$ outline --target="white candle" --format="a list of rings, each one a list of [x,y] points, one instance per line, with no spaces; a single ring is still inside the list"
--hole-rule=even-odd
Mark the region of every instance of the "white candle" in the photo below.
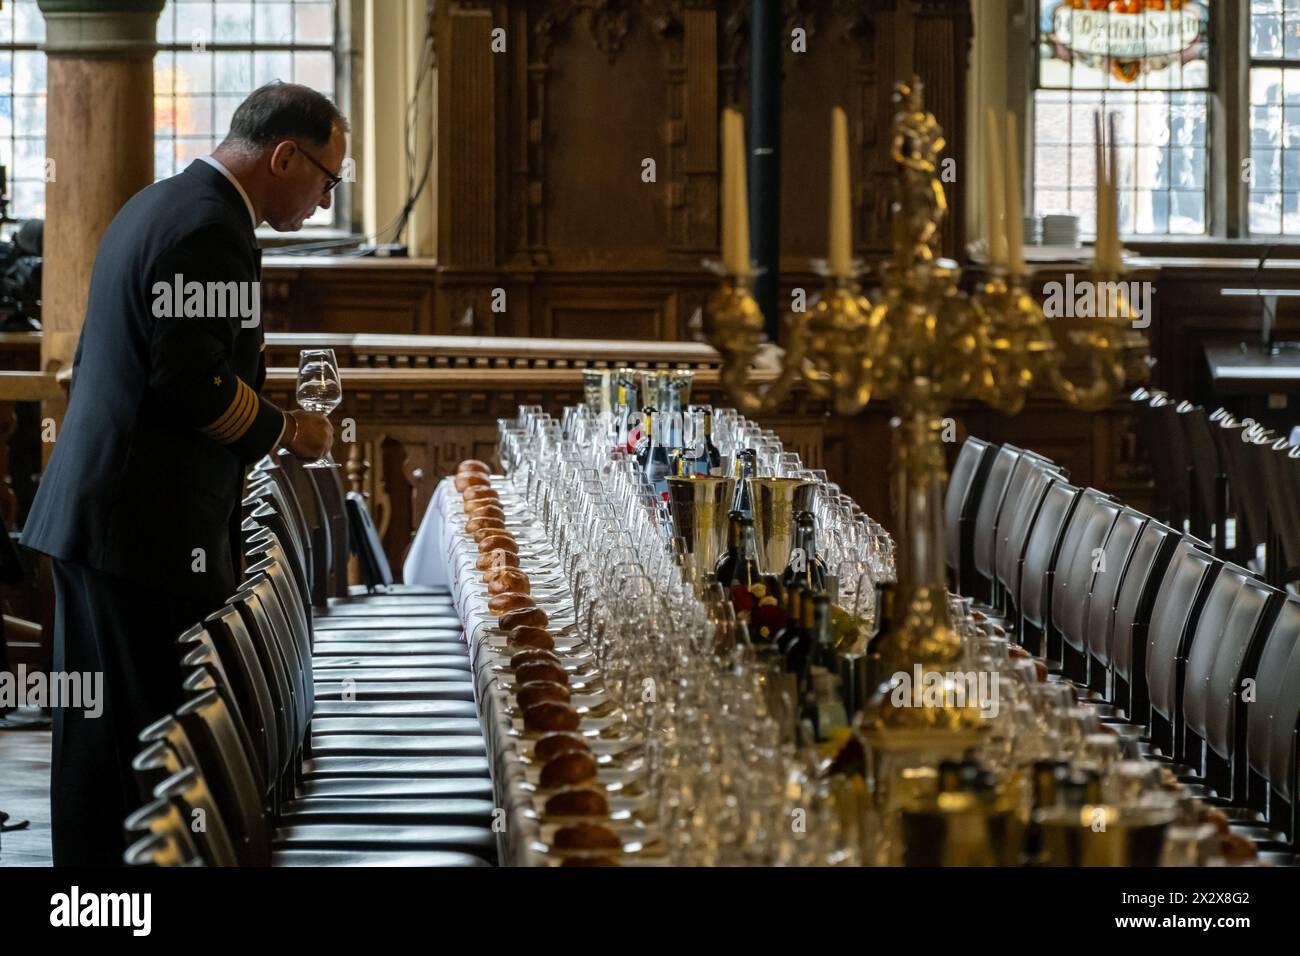
[[[1106,199],[1106,182],[1107,176],[1104,145],[1103,126],[1100,111],[1094,113],[1094,134],[1095,138],[1094,151],[1095,173],[1095,223],[1094,264],[1097,270],[1103,270],[1107,259],[1105,246],[1109,232],[1106,222],[1108,203]]]
[[[852,275],[851,232],[851,209],[847,118],[844,110],[837,106],[832,109],[830,172],[829,236],[829,247],[828,258],[831,274],[836,277],[848,277]]]
[[[1023,249],[1022,183],[1020,175],[1019,146],[1016,115],[1008,111],[1006,118],[1006,232],[1008,244],[1008,261],[1010,274],[1022,276],[1025,272]]]
[[[750,275],[750,261],[743,119],[737,110],[726,109],[723,116],[722,131],[722,258],[724,267],[730,275],[745,276]]]
[[[1002,216],[1004,211],[1001,185],[1004,173],[1000,145],[1001,141],[995,111],[990,107],[985,114],[985,146],[984,153],[986,192],[985,203],[987,214],[988,255],[990,266],[1005,266],[1006,258]]]

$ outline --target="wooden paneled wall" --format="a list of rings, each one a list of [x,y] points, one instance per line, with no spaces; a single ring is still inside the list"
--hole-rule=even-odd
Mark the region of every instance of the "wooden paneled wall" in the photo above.
[[[748,113],[749,2],[736,0],[451,0],[434,6],[438,88],[436,127],[437,251],[427,270],[438,292],[406,331],[446,334],[492,334],[675,340],[699,337],[699,311],[712,283],[700,262],[719,255],[718,129],[721,110],[730,105]],[[830,109],[841,104],[849,112],[856,254],[870,260],[886,250],[893,174],[888,154],[893,82],[917,73],[926,81],[928,99],[949,134],[948,155],[962,162],[966,65],[971,33],[969,0],[787,0],[781,218],[782,275],[787,286],[818,287],[810,260],[826,256]],[[944,239],[951,255],[963,246],[959,216]],[[374,331],[394,331],[401,312],[387,311]],[[950,206],[962,202],[953,183]]]

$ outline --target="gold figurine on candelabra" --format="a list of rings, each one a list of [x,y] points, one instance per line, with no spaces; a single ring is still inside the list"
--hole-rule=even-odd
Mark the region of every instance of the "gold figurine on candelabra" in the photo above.
[[[1051,389],[1071,405],[1087,411],[1104,407],[1123,389],[1129,359],[1147,347],[1123,296],[1110,295],[1108,312],[1067,337],[1088,359],[1092,379],[1081,386],[1064,376],[1064,355],[1044,313],[1030,292],[1021,239],[1019,142],[1012,114],[1001,125],[990,109],[984,126],[984,192],[989,222],[987,274],[971,295],[960,290],[961,267],[939,255],[938,241],[947,206],[938,167],[945,140],[934,115],[924,109],[921,83],[898,83],[891,153],[899,171],[892,224],[893,253],[880,267],[875,299],[863,295],[852,260],[847,125],[838,107],[832,117],[830,245],[826,291],[810,314],[787,316],[781,374],[755,375],[753,366],[765,345],[761,314],[750,294],[741,120],[730,111],[724,121],[723,236],[725,278],[709,309],[708,337],[723,357],[723,379],[740,409],[749,415],[774,408],[798,383],[845,415],[858,414],[871,399],[890,401],[896,413],[893,460],[898,579],[892,632],[881,638],[883,673],[910,672],[914,665],[943,673],[963,650],[949,618],[944,555],[943,504],[947,477],[942,432],[944,411],[956,400],[980,401],[1011,415],[1019,412],[1035,384]],[[913,708],[890,707],[887,683],[866,708],[863,727],[873,746],[961,752],[986,724],[972,705]],[[1115,291],[1122,267],[1118,240],[1114,148],[1103,148],[1098,124],[1098,239],[1092,281]]]

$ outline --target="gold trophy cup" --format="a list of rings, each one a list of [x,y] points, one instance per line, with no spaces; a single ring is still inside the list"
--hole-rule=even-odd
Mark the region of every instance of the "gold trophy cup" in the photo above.
[[[725,547],[728,517],[735,490],[735,479],[728,477],[713,477],[700,475],[667,478],[669,501],[677,536],[684,538],[693,562],[696,580],[713,571]]]
[[[770,478],[749,478],[756,538],[758,544],[760,569],[763,573],[780,575],[787,565],[794,542],[794,516],[796,512],[811,510],[816,487],[814,483],[796,478]]]

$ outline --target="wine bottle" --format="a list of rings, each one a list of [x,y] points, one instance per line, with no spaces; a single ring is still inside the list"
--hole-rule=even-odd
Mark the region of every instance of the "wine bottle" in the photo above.
[[[616,449],[631,452],[629,445],[630,439],[630,430],[628,422],[629,412],[626,389],[622,382],[618,382],[612,410],[613,421],[612,426]]]
[[[1028,824],[1023,837],[1022,852],[1022,862],[1027,865],[1040,865],[1043,861],[1042,840],[1043,836],[1040,824],[1035,821],[1037,811],[1057,807],[1061,801],[1062,785],[1071,772],[1068,761],[1039,759],[1031,765],[1030,786],[1032,800]]]
[[[675,477],[686,477],[694,473],[694,467],[691,461],[684,453],[684,449],[673,449],[670,453],[669,460],[670,474]]]
[[[740,561],[743,544],[743,530],[742,526],[743,514],[738,511],[731,511],[728,515],[728,529],[727,546],[715,567],[714,574],[717,581],[725,588],[730,587],[735,568]]]
[[[716,476],[722,474],[721,455],[719,450],[712,440],[712,406],[705,406],[699,410],[702,415],[702,432],[700,462],[701,474]]]
[[[638,436],[635,443],[635,457],[642,470],[648,472],[649,462],[649,456],[652,448],[654,427],[653,419],[655,410],[651,406],[642,410],[642,420]]]
[[[815,621],[815,610],[814,595],[796,589],[800,595],[798,599],[798,616],[792,619],[792,627],[787,630],[780,646],[784,661],[786,672],[795,676],[799,690],[800,699],[807,699],[810,688],[810,667],[812,662]]]
[[[636,433],[638,429],[635,424],[636,415],[635,408],[627,383],[624,379],[618,378],[617,382],[616,399],[614,411],[617,434],[617,447],[631,453],[635,452]]]
[[[752,517],[752,504],[749,484],[747,478],[757,477],[756,452],[752,449],[743,449],[737,453],[735,463],[736,490],[732,510],[739,511],[747,517]]]
[[[880,641],[889,633],[893,626],[895,593],[894,585],[889,582],[881,582],[876,585],[875,604],[875,612],[871,638],[868,643],[868,653],[878,652]]]
[[[782,577],[783,586],[789,587],[795,580],[800,580],[810,591],[821,592],[826,590],[827,569],[825,563],[818,554],[816,544],[816,525],[815,516],[810,512],[798,512],[795,517],[795,537],[791,557]]]
[[[836,651],[836,639],[832,622],[832,607],[829,597],[823,593],[811,592],[812,610],[813,663],[834,674],[839,673],[839,660]]]
[[[704,412],[693,405],[683,418],[684,429],[682,454],[687,463],[686,472],[695,475],[709,475],[707,455],[704,439]]]
[[[747,591],[760,582],[761,576],[757,556],[757,548],[753,520],[733,510],[729,516],[729,538],[728,549],[719,563],[717,570],[717,580],[726,588],[733,589],[739,587]]]
[[[782,653],[784,660],[784,652],[787,641],[796,640],[800,624],[802,602],[805,596],[803,588],[797,584],[787,590],[785,607],[786,623],[773,635],[772,642]]]
[[[810,668],[810,695],[817,742],[824,742],[833,740],[838,732],[849,729],[850,723],[844,702],[840,676],[836,672],[830,671],[819,665],[814,664]]]
[[[667,479],[671,473],[670,456],[670,446],[666,444],[670,423],[670,415],[656,412],[652,414],[655,419],[648,457],[645,468],[647,478],[651,481],[657,493],[665,496],[668,490]]]

